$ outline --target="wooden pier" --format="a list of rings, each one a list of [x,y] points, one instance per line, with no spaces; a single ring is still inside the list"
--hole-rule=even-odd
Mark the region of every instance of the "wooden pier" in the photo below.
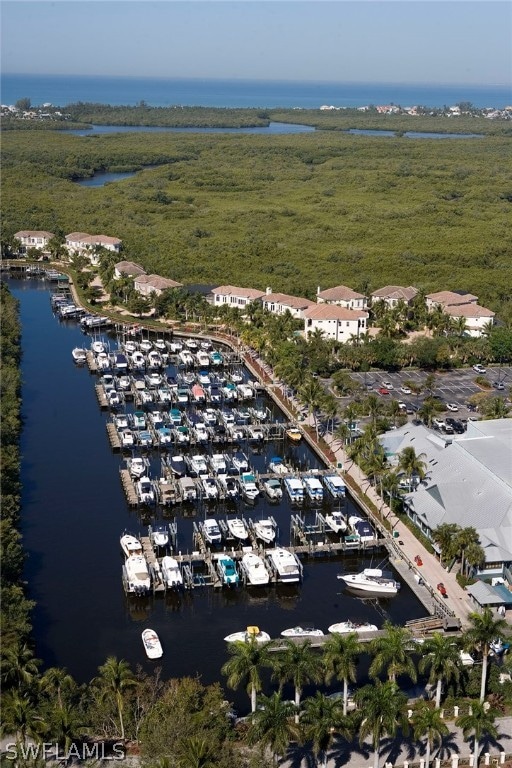
[[[96,396],[101,409],[105,409],[108,408],[108,403],[103,386],[99,384],[96,384],[95,387]]]
[[[132,507],[138,506],[138,498],[134,482],[132,478],[128,469],[121,469],[120,472],[121,481],[128,505]]]
[[[98,373],[98,368],[96,360],[94,355],[91,350],[86,350],[86,360],[89,371],[94,374]]]
[[[106,428],[109,441],[112,449],[118,452],[121,448],[121,443],[119,437],[118,431],[113,423],[107,423]]]

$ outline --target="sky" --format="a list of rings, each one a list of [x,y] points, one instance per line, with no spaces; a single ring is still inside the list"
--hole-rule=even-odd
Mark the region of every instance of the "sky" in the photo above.
[[[145,77],[356,82],[506,85],[512,81],[512,4],[507,0],[450,0],[345,0],[234,0],[230,3],[217,0],[87,0],[40,0],[1,0],[1,68],[3,73],[44,74],[120,75]]]

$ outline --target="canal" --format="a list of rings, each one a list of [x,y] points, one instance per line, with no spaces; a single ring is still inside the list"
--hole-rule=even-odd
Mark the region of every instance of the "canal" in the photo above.
[[[105,425],[112,415],[100,411],[94,390],[95,376],[73,364],[71,349],[91,344],[76,322],[61,322],[51,313],[50,286],[42,280],[6,280],[19,305],[22,330],[22,486],[22,531],[28,556],[25,573],[30,597],[36,601],[33,618],[37,654],[46,666],[64,666],[80,681],[88,681],[110,654],[150,670],[155,663],[145,659],[140,633],[148,625],[158,632],[165,652],[160,662],[165,677],[199,675],[205,684],[221,679],[220,669],[227,657],[223,636],[255,624],[275,638],[283,629],[306,623],[327,631],[329,624],[340,621],[372,622],[381,627],[386,618],[397,624],[426,615],[426,611],[405,583],[395,598],[358,598],[345,593],[336,573],[378,566],[385,554],[358,553],[304,560],[303,584],[246,589],[218,590],[206,586],[183,594],[145,597],[125,596],[122,586],[119,539],[124,530],[145,535],[147,522],[177,519],[179,550],[192,551],[192,525],[206,515],[202,510],[177,508],[145,518],[127,507],[118,473],[124,459],[111,451]],[[256,450],[244,446],[255,469],[263,472],[271,455],[280,455],[297,467],[321,467],[319,460],[303,442],[300,446],[279,441]],[[279,525],[281,545],[288,544],[291,508],[285,498],[277,507],[261,497],[253,508],[240,503],[239,512],[252,519],[273,515]],[[243,707],[248,706],[244,691],[228,696]],[[158,477],[159,455],[152,456],[152,476]],[[263,394],[259,404],[273,407],[276,418],[283,418]],[[206,516],[223,512],[210,507]]]

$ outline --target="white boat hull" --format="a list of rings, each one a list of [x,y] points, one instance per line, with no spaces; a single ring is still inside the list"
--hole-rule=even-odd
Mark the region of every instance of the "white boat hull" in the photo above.
[[[162,657],[163,653],[162,647],[160,641],[156,632],[150,629],[145,629],[142,633],[142,639],[146,654],[149,659],[156,659]]]
[[[341,576],[337,577],[344,582],[351,590],[364,592],[368,592],[373,594],[394,595],[398,594],[398,584],[392,580],[388,582],[379,582],[371,579],[364,581],[357,579],[357,575],[351,575]]]

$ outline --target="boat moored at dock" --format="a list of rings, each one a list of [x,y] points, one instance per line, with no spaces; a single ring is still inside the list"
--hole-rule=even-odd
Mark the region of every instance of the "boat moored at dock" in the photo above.
[[[225,641],[229,643],[234,642],[257,643],[263,643],[270,642],[271,639],[269,634],[261,630],[256,626],[248,626],[246,630],[232,633],[224,638]]]
[[[295,554],[283,548],[278,548],[266,551],[266,556],[268,561],[275,572],[277,580],[284,583],[296,583],[301,581],[302,575],[302,565]]]
[[[324,631],[310,627],[297,626],[292,628],[287,629],[281,632],[281,636],[286,637],[297,637],[301,638],[314,637],[320,637],[324,636]]]
[[[328,627],[328,632],[332,634],[349,634],[351,633],[362,634],[370,632],[377,632],[378,630],[377,626],[368,622],[364,623],[355,623],[351,621],[345,621],[333,624]]]
[[[259,555],[253,552],[247,552],[242,557],[240,564],[241,569],[245,575],[248,584],[252,586],[264,586],[269,583],[270,577],[263,560]]]
[[[325,474],[323,477],[323,481],[325,486],[329,492],[331,496],[335,499],[341,499],[345,498],[346,494],[346,486],[344,482],[340,476],[335,473],[330,474]]]
[[[378,594],[392,595],[396,595],[400,587],[400,583],[389,577],[384,576],[382,570],[377,568],[365,568],[362,572],[353,574],[340,574],[336,577],[353,590]]]

